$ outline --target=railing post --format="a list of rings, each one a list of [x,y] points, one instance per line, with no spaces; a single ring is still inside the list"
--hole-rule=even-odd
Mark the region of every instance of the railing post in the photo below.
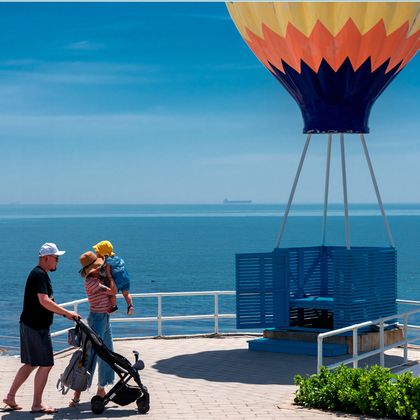
[[[379,329],[380,337],[380,366],[383,367],[384,367],[385,363],[384,356],[384,323],[382,320],[380,323],[380,331]]]
[[[323,361],[323,337],[320,335],[318,335],[317,340],[317,345],[318,349],[317,354],[317,372],[319,375]]]
[[[76,303],[74,303],[73,307],[73,311],[77,313],[78,313],[78,304]],[[75,321],[74,324],[76,324]]]
[[[219,296],[216,292],[214,295],[214,334],[218,334],[219,332],[219,302],[218,298]]]
[[[408,314],[404,314],[404,324],[403,331],[405,343],[404,344],[403,355],[404,363],[405,365],[408,361],[408,338],[407,334],[408,326]]]
[[[157,296],[158,300],[158,312],[157,316],[158,328],[158,337],[162,337],[162,296],[160,295]]]
[[[353,331],[353,368],[358,368],[358,333],[357,328],[354,328]]]

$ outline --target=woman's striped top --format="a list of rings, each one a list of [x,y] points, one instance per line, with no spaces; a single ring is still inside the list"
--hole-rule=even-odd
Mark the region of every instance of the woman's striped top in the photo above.
[[[110,296],[106,292],[100,285],[102,284],[99,274],[86,278],[84,284],[90,307],[90,312],[99,313],[109,313],[111,307],[111,303]]]

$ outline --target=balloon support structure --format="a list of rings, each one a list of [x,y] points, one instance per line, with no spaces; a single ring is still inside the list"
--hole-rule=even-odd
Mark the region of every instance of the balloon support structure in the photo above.
[[[279,233],[277,237],[275,247],[278,248],[282,238],[297,185],[312,135],[308,134],[301,156],[299,164],[293,184],[282,222]],[[374,187],[377,199],[390,245],[391,247],[395,247],[388,221],[385,212],[371,161],[368,150],[365,138],[361,132],[360,137],[366,159]],[[348,207],[347,188],[344,139],[344,134],[340,132],[340,141],[342,172],[343,196],[345,221],[346,248],[350,250],[350,239],[349,216]],[[325,245],[325,236],[327,220],[328,197],[330,170],[332,136],[331,132],[328,136],[327,158],[326,165],[325,188],[324,199],[323,224],[322,245]]]
[[[237,325],[238,329],[263,328],[272,328],[276,330],[303,331],[316,332],[340,328],[357,323],[396,314],[397,273],[397,256],[391,232],[384,209],[364,136],[360,134],[362,144],[390,245],[386,247],[351,247],[349,221],[345,158],[344,134],[340,133],[340,138],[345,229],[345,246],[325,246],[325,237],[327,217],[332,135],[328,133],[322,236],[322,245],[313,247],[279,248],[300,174],[312,135],[308,133],[273,252],[240,254],[236,254]],[[292,347],[284,346],[284,340],[274,340],[278,345],[266,347],[266,339],[252,340],[249,348],[255,350],[306,353],[306,340],[302,346],[297,340]]]

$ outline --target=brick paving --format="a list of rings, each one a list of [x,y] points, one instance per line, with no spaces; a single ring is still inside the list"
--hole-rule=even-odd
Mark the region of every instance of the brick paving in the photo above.
[[[59,413],[52,415],[34,415],[29,413],[32,397],[33,383],[30,378],[18,393],[17,400],[23,407],[22,412],[0,413],[4,420],[43,418],[64,419],[103,419],[107,418],[136,419],[219,419],[300,419],[357,418],[343,414],[326,413],[321,411],[304,409],[293,405],[293,395],[296,388],[293,384],[294,374],[310,374],[316,372],[316,357],[273,353],[253,352],[247,351],[247,341],[252,337],[242,336],[216,338],[202,338],[152,339],[115,341],[115,350],[133,361],[132,350],[138,350],[146,366],[141,376],[144,384],[148,387],[151,398],[151,409],[147,415],[138,414],[135,403],[122,407],[110,402],[102,415],[94,415],[90,410],[90,398],[94,395],[95,387],[82,394],[81,404],[75,408],[67,407],[71,394],[63,396],[56,390],[55,385],[58,377],[68,363],[70,353],[58,355],[44,394],[44,402],[59,408]],[[0,397],[5,395],[17,369],[20,365],[19,359],[3,355],[0,359],[0,367],[3,377],[0,383]],[[389,363],[395,364],[402,354],[402,349],[395,349],[386,358]],[[414,350],[409,353],[410,360],[420,360],[420,351]]]

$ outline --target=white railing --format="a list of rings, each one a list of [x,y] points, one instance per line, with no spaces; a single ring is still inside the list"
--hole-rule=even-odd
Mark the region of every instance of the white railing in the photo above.
[[[408,325],[408,317],[412,315],[420,313],[420,309],[409,311],[382,318],[353,325],[343,328],[319,334],[317,344],[317,371],[319,374],[323,361],[323,341],[326,338],[352,331],[352,350],[353,354],[351,358],[325,366],[331,370],[343,364],[345,365],[352,363],[354,368],[358,368],[358,361],[378,354],[380,355],[380,364],[383,368],[385,364],[385,351],[396,347],[403,346],[403,364],[407,363],[408,357],[408,339],[407,334],[408,330],[415,331],[420,331],[420,325]],[[379,325],[379,348],[362,354],[358,353],[358,330],[373,325]],[[403,340],[385,346],[384,334],[386,321],[399,319],[403,318],[403,324],[397,323],[396,325],[403,328]],[[396,299],[397,304],[420,305],[420,301],[402,300]],[[410,344],[420,340],[420,337],[410,339]]]
[[[157,323],[157,337],[163,337],[163,321],[182,321],[206,319],[214,319],[214,334],[219,334],[219,319],[235,319],[237,314],[219,314],[219,295],[235,295],[236,291],[199,291],[195,292],[170,292],[148,293],[137,293],[131,294],[132,298],[157,298],[157,312],[156,316],[148,317],[137,317],[111,318],[111,323],[134,323],[156,321]],[[213,314],[184,315],[174,316],[163,316],[163,297],[173,297],[176,296],[180,297],[199,296],[214,296],[214,310]],[[63,307],[72,307],[73,311],[78,312],[78,308],[80,304],[87,303],[89,299],[85,298],[59,304]],[[52,332],[51,337],[56,337],[62,335],[67,334],[68,329]],[[122,298],[122,295],[117,295],[117,298]]]

